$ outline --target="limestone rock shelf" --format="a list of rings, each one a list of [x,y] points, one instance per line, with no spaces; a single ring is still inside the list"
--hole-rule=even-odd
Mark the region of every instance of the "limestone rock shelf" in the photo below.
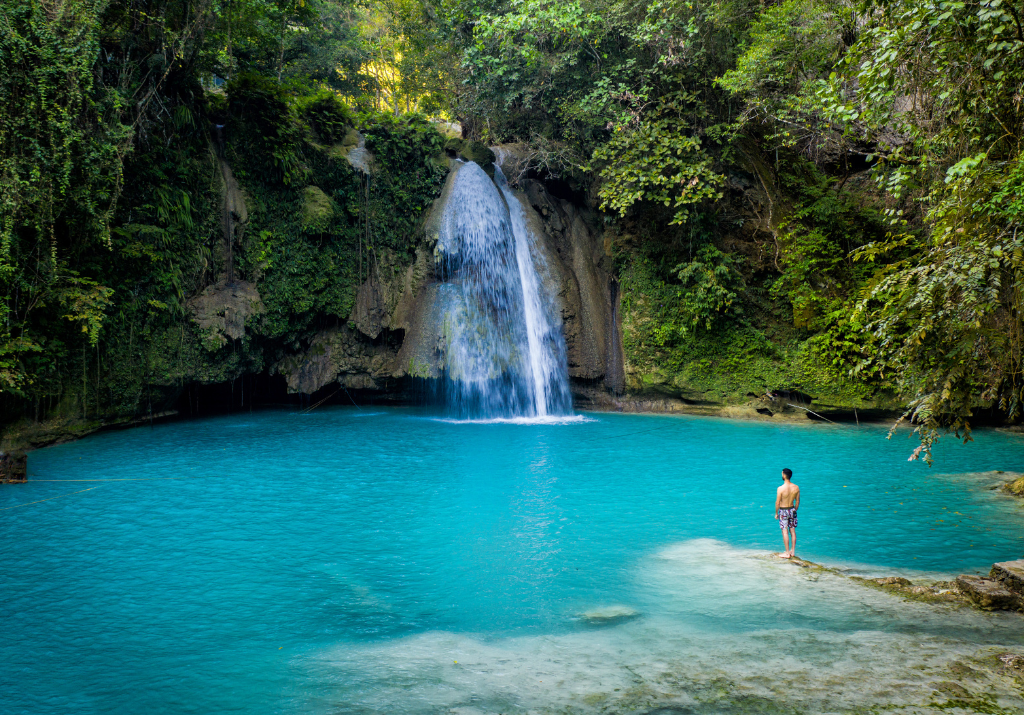
[[[961,575],[951,582],[940,581],[916,584],[910,580],[899,576],[866,579],[854,577],[857,581],[909,599],[935,603],[970,605],[986,611],[1024,611],[1024,560],[995,563],[988,577],[968,574]]]
[[[990,577],[999,581],[1008,589],[1020,595],[1024,595],[1024,559],[998,563],[994,564],[990,573]]]
[[[1019,600],[1018,596],[1003,586],[1001,582],[991,578],[968,575],[960,575],[955,581],[958,590],[972,603],[983,610],[1017,610],[1019,606]]]

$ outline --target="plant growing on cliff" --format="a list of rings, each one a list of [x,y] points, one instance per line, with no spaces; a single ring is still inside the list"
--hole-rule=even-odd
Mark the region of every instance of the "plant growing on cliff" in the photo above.
[[[714,171],[712,158],[703,150],[701,136],[687,117],[698,112],[698,97],[682,92],[664,98],[644,121],[619,127],[609,141],[594,150],[593,161],[599,167],[601,207],[610,209],[622,216],[636,203],[644,201],[654,202],[674,210],[671,224],[686,223],[693,205],[721,198],[720,188],[724,181],[723,177]]]
[[[932,444],[946,430],[968,440],[975,408],[991,404],[1012,420],[1021,418],[1024,401],[1024,364],[1021,281],[1024,276],[1024,105],[1021,100],[1024,75],[1024,3],[1013,0],[982,0],[978,2],[913,2],[900,3],[871,2],[873,25],[862,33],[843,68],[822,91],[823,105],[850,134],[878,143],[878,180],[892,192],[916,194],[925,209],[921,230],[892,210],[890,237],[864,247],[858,255],[879,267],[860,305],[860,313],[877,340],[877,351],[859,367],[889,374],[912,401],[904,418],[913,421],[923,442],[910,458],[930,458]]]
[[[696,330],[710,330],[723,320],[742,320],[743,310],[739,298],[743,288],[743,279],[737,268],[738,261],[711,244],[700,247],[695,260],[678,265],[674,270],[681,285],[677,291],[678,303],[678,330],[683,335]]]

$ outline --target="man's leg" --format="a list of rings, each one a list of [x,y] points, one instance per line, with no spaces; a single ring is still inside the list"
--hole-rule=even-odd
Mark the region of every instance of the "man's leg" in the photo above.
[[[789,530],[783,527],[782,531],[782,535],[784,540],[785,550],[783,554],[781,554],[781,558],[790,558],[789,549]]]
[[[796,534],[795,527],[791,527],[789,530],[791,533],[791,543],[792,547],[789,552],[790,556],[795,557]]]

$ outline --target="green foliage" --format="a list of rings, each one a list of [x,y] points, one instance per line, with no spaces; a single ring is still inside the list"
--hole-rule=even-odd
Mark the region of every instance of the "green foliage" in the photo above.
[[[1024,7],[1020,0],[790,0],[768,3],[757,0],[523,0],[516,3],[412,0],[352,4],[347,0],[251,0],[225,5],[169,0],[7,4],[0,12],[0,385],[8,412],[40,400],[85,414],[136,409],[157,384],[228,378],[245,369],[263,369],[323,329],[348,320],[359,284],[401,272],[412,261],[422,217],[444,182],[447,149],[485,164],[493,141],[515,141],[523,164],[512,179],[555,177],[609,212],[623,294],[626,351],[635,386],[659,380],[675,389],[733,392],[799,385],[856,400],[891,390],[909,402],[925,455],[945,428],[967,437],[978,407],[1024,418],[1021,284],[1023,247]],[[236,346],[206,346],[190,321],[190,299],[225,276],[230,252],[236,277],[256,284],[265,308]],[[245,191],[249,222],[224,242],[220,160],[227,160]],[[357,127],[376,161],[368,177],[347,163]],[[460,122],[466,138],[447,141],[417,109]]]
[[[312,83],[309,74],[335,90],[362,96],[370,77],[360,69],[368,54],[357,26],[364,16],[343,1],[249,2],[227,6],[149,0],[101,3],[73,0],[53,6],[31,2],[0,9],[0,236],[0,280],[4,293],[0,326],[0,391],[5,417],[32,405],[84,415],[131,414],[149,399],[159,399],[159,387],[191,380],[222,380],[267,367],[264,355],[309,338],[326,321],[347,319],[357,284],[372,270],[388,270],[409,260],[419,216],[439,190],[445,168],[427,159],[438,152],[439,137],[424,120],[365,117],[378,152],[409,167],[384,167],[370,185],[325,145],[348,138],[356,116],[334,93]],[[236,277],[256,280],[270,310],[239,344],[209,352],[191,321],[190,298],[225,275],[218,155],[230,158],[252,207],[252,231],[235,237]],[[218,77],[231,77],[227,89],[203,90]],[[318,209],[303,218],[301,207]]]
[[[689,206],[723,197],[718,188],[723,184],[723,177],[713,171],[711,158],[702,150],[700,137],[686,134],[686,116],[698,99],[685,93],[665,98],[647,120],[635,126],[620,127],[612,138],[594,151],[593,159],[602,167],[599,175],[603,180],[599,190],[603,208],[609,208],[624,216],[629,208],[640,201],[651,201],[674,209],[673,224],[684,223],[689,218]]]
[[[354,117],[348,106],[342,103],[335,93],[327,91],[322,91],[301,102],[299,112],[302,117],[314,130],[321,141],[327,143],[334,143],[342,141],[348,131],[354,124]]]
[[[297,153],[300,135],[290,95],[287,88],[274,80],[252,72],[240,73],[227,84],[229,119],[228,131],[239,138],[243,150],[257,159],[249,162],[250,167],[258,167],[263,179],[290,185],[301,182],[306,178],[306,172]]]
[[[699,247],[693,260],[680,263],[670,270],[665,278],[659,278],[660,271],[651,256],[633,255],[624,263],[624,308],[628,311],[636,305],[642,305],[645,318],[635,326],[634,345],[638,347],[643,342],[649,342],[652,347],[659,348],[681,346],[696,335],[738,326],[744,323],[741,296],[745,289],[743,278],[737,268],[740,262],[709,243]]]
[[[879,268],[860,305],[861,319],[874,334],[878,349],[859,368],[889,374],[912,402],[905,417],[914,421],[923,441],[915,455],[930,459],[930,447],[946,428],[968,440],[975,408],[991,404],[1011,419],[1019,419],[1024,388],[1022,377],[1020,267],[1022,149],[1024,114],[1018,95],[1024,83],[1022,4],[1008,0],[984,0],[980,2],[915,2],[873,5],[874,24],[860,36],[847,61],[821,91],[822,105],[849,134],[877,143],[879,164],[875,174],[879,184],[899,195],[917,198],[924,211],[918,216],[891,209],[888,239],[866,246],[858,255]]]
[[[822,360],[820,346],[813,341],[770,340],[748,315],[728,314],[736,304],[727,305],[725,314],[719,313],[710,329],[681,331],[680,308],[690,299],[674,284],[659,278],[657,266],[651,259],[634,256],[624,261],[620,277],[623,318],[623,343],[628,357],[627,380],[631,389],[681,395],[687,399],[740,402],[748,400],[748,393],[762,394],[768,390],[801,388],[828,403],[863,407],[876,391],[862,382],[848,377],[845,368],[838,369]],[[706,253],[716,255],[714,249]]]
[[[557,167],[559,172],[582,174],[586,157],[598,158],[609,182],[604,201],[622,211],[636,201],[637,192],[651,192],[661,201],[688,203],[693,187],[664,187],[659,175],[670,181],[680,173],[705,185],[712,172],[700,164],[706,157],[689,143],[708,127],[719,123],[722,95],[710,80],[729,62],[735,38],[714,12],[717,6],[675,1],[644,3],[531,0],[491,11],[476,9],[469,13],[476,21],[472,39],[463,49],[464,82],[473,90],[461,98],[462,106],[487,120],[480,132],[485,140],[523,141],[538,147],[565,144],[569,148],[555,153],[579,164]],[[639,179],[629,176],[629,162],[638,158],[649,163]],[[654,151],[666,148],[660,159],[670,159],[675,164],[664,172],[655,167]]]
[[[703,328],[709,331],[723,318],[741,319],[743,312],[738,299],[743,287],[742,277],[736,267],[738,261],[711,245],[706,245],[699,250],[695,260],[677,265],[675,269],[681,285],[677,293],[679,299],[680,333],[684,335],[692,330]]]
[[[296,164],[307,168],[302,179],[315,178],[316,184],[300,188],[278,181],[276,172],[266,172],[264,163],[273,163],[274,154],[242,151],[253,144],[247,137],[230,136],[228,153],[251,199],[248,235],[252,236],[238,260],[241,274],[258,285],[266,312],[254,330],[271,344],[293,349],[307,341],[328,321],[346,321],[353,307],[357,286],[374,271],[380,276],[412,261],[424,212],[438,195],[448,169],[431,160],[443,149],[444,139],[423,116],[364,113],[356,118],[374,157],[374,168],[369,178],[356,172],[341,154],[326,146],[301,141],[300,113],[289,106],[274,115],[288,126],[271,129],[271,136],[288,136]],[[309,100],[300,96],[291,101],[298,107],[311,106]]]
[[[117,95],[96,86],[92,63],[99,52],[98,7],[86,2],[67,2],[50,12],[36,2],[11,5],[0,11],[0,55],[3,59],[0,93],[0,282],[5,299],[0,307],[0,390],[20,390],[34,378],[24,361],[43,350],[44,333],[35,322],[47,305],[66,305],[75,320],[84,320],[90,340],[96,341],[109,291],[94,281],[81,277],[67,266],[68,253],[75,250],[103,250],[110,245],[109,222],[122,185],[121,162],[128,149],[129,128],[123,125]]]
[[[820,0],[787,0],[769,6],[752,21],[745,34],[742,51],[737,58],[735,68],[724,73],[718,81],[719,85],[743,100],[742,122],[752,128],[766,130],[777,146],[792,146],[801,142],[822,141],[829,128],[823,125],[817,94],[823,80],[843,57],[856,36],[857,22],[852,3],[847,0],[824,2]]]
[[[778,225],[776,262],[781,272],[772,289],[773,296],[786,298],[792,305],[794,326],[815,330],[828,329],[832,325],[830,315],[843,313],[842,306],[854,296],[867,279],[869,270],[853,261],[852,252],[885,234],[885,222],[872,208],[858,205],[858,197],[851,193],[841,193],[834,188],[830,178],[805,161],[795,160],[793,174],[783,172],[780,177],[784,184],[792,187],[798,202]]]

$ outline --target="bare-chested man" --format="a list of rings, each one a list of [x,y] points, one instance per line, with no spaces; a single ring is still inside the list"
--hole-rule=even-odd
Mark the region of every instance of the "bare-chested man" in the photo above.
[[[791,482],[792,470],[787,468],[782,470],[783,484],[778,488],[775,506],[775,515],[781,527],[786,551],[782,554],[781,558],[795,558],[795,553],[797,518],[797,511],[800,500],[800,491],[798,486]]]

